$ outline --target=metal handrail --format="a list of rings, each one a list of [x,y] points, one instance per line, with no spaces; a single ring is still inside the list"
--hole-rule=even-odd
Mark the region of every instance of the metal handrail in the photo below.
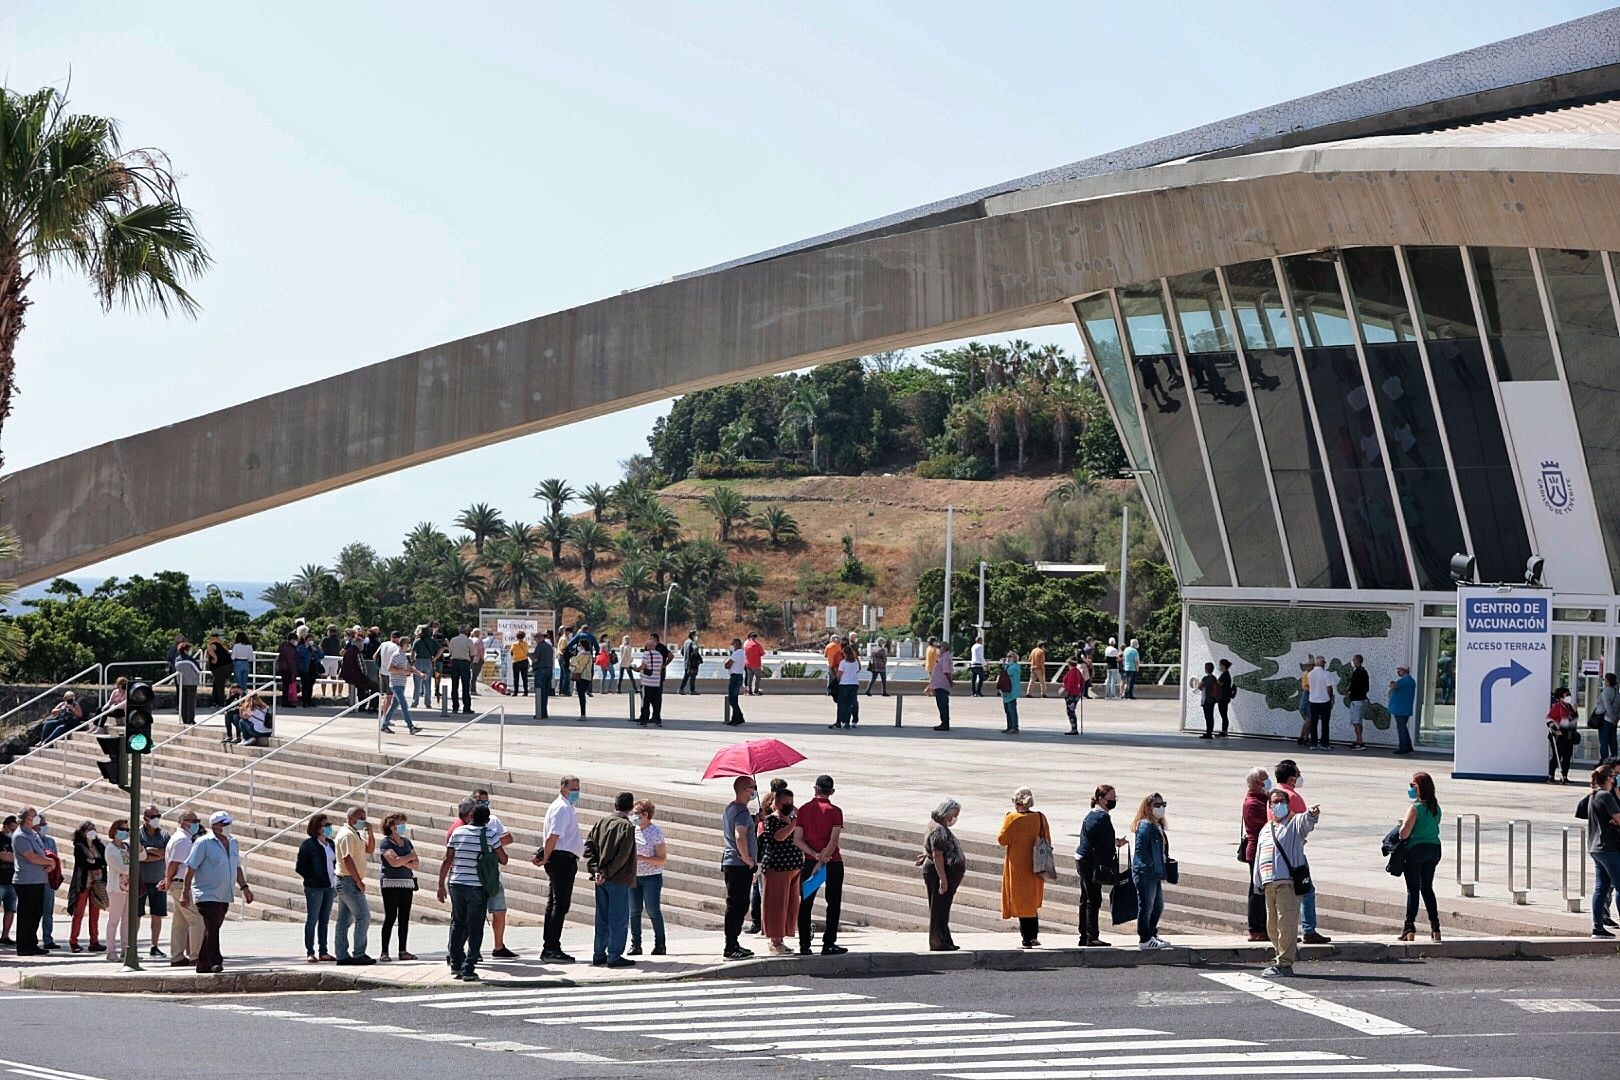
[[[103,665],[101,686],[103,693],[108,692],[114,680],[111,673],[115,668],[127,668],[141,666],[162,666],[166,668],[170,666],[169,661],[162,659],[150,661],[117,661]]]
[[[304,821],[343,802],[355,793],[364,789],[368,791],[372,785],[473,725],[480,723],[492,715],[499,712],[504,720],[505,706],[500,705],[475,716],[435,739],[415,752],[356,785],[287,825],[241,854],[244,860],[295,828],[300,827]]]
[[[163,816],[168,817],[183,806],[220,787],[244,772],[250,772],[269,759],[300,742],[304,739],[371,701],[377,699],[381,695],[373,695],[364,700],[343,710],[290,740],[284,741],[269,752],[230,773],[210,786],[194,793],[165,811]],[[249,821],[253,816],[252,806],[253,800],[253,792],[250,786],[250,798]]]
[[[95,672],[102,669],[102,665],[94,664],[56,684],[27,701],[22,703],[0,715],[0,722],[44,698],[63,689],[90,672]],[[24,755],[11,762],[0,766],[0,774],[4,772],[30,755]],[[89,723],[88,719],[81,723]]]
[[[127,707],[127,702],[117,704],[110,704],[94,715],[61,736],[56,740],[62,743],[62,785],[65,790],[68,783],[68,735],[91,726],[118,708]],[[178,679],[178,673],[174,673],[152,684],[154,690],[173,680]]]

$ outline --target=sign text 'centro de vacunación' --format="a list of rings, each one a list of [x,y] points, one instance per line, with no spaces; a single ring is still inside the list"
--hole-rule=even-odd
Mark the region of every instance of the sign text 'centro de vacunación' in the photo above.
[[[1547,592],[1513,587],[1459,586],[1458,597],[1454,777],[1482,779],[1523,779],[1541,776],[1546,754],[1544,723],[1552,675],[1551,597]]]
[[[1463,597],[1464,630],[1467,634],[1506,635],[1544,634],[1548,631],[1550,614],[1550,598],[1542,596],[1520,597],[1492,597]],[[1487,639],[1469,642],[1472,649],[1485,651],[1492,650],[1534,648],[1536,643],[1497,641]]]

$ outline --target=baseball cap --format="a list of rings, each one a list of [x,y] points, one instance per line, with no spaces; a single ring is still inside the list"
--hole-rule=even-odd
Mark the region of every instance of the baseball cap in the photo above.
[[[210,826],[217,825],[228,825],[232,824],[232,819],[228,812],[222,810],[214,813],[210,816],[209,821]]]

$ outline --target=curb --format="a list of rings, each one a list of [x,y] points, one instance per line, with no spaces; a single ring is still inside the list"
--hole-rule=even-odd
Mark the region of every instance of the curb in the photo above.
[[[839,956],[765,957],[640,978],[585,981],[563,977],[501,980],[482,984],[490,991],[533,987],[632,986],[657,982],[779,976],[788,972],[805,977],[880,976],[973,970],[1007,971],[1154,966],[1262,966],[1274,957],[1270,946],[1244,944],[1227,947],[1179,947],[1146,952],[1127,947],[1095,948],[961,950],[953,953],[850,953]],[[216,976],[138,972],[81,973],[47,972],[22,976],[19,989],[97,993],[158,993],[184,995],[379,990],[407,993],[413,990],[444,990],[444,985],[415,986],[343,971],[229,971]],[[1580,938],[1465,939],[1439,943],[1392,943],[1361,941],[1299,948],[1301,962],[1342,961],[1377,963],[1432,959],[1508,960],[1620,955],[1620,945],[1609,941]]]

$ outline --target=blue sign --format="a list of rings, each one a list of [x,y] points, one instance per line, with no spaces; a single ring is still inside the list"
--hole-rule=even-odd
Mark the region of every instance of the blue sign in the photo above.
[[[1505,678],[1511,687],[1533,673],[1515,659],[1511,659],[1507,666],[1495,668],[1485,675],[1480,684],[1480,724],[1489,724],[1493,722],[1493,690],[1496,684]]]
[[[1548,633],[1550,622],[1550,598],[1543,596],[1471,596],[1463,598],[1463,627],[1467,634],[1492,634],[1515,635]]]

